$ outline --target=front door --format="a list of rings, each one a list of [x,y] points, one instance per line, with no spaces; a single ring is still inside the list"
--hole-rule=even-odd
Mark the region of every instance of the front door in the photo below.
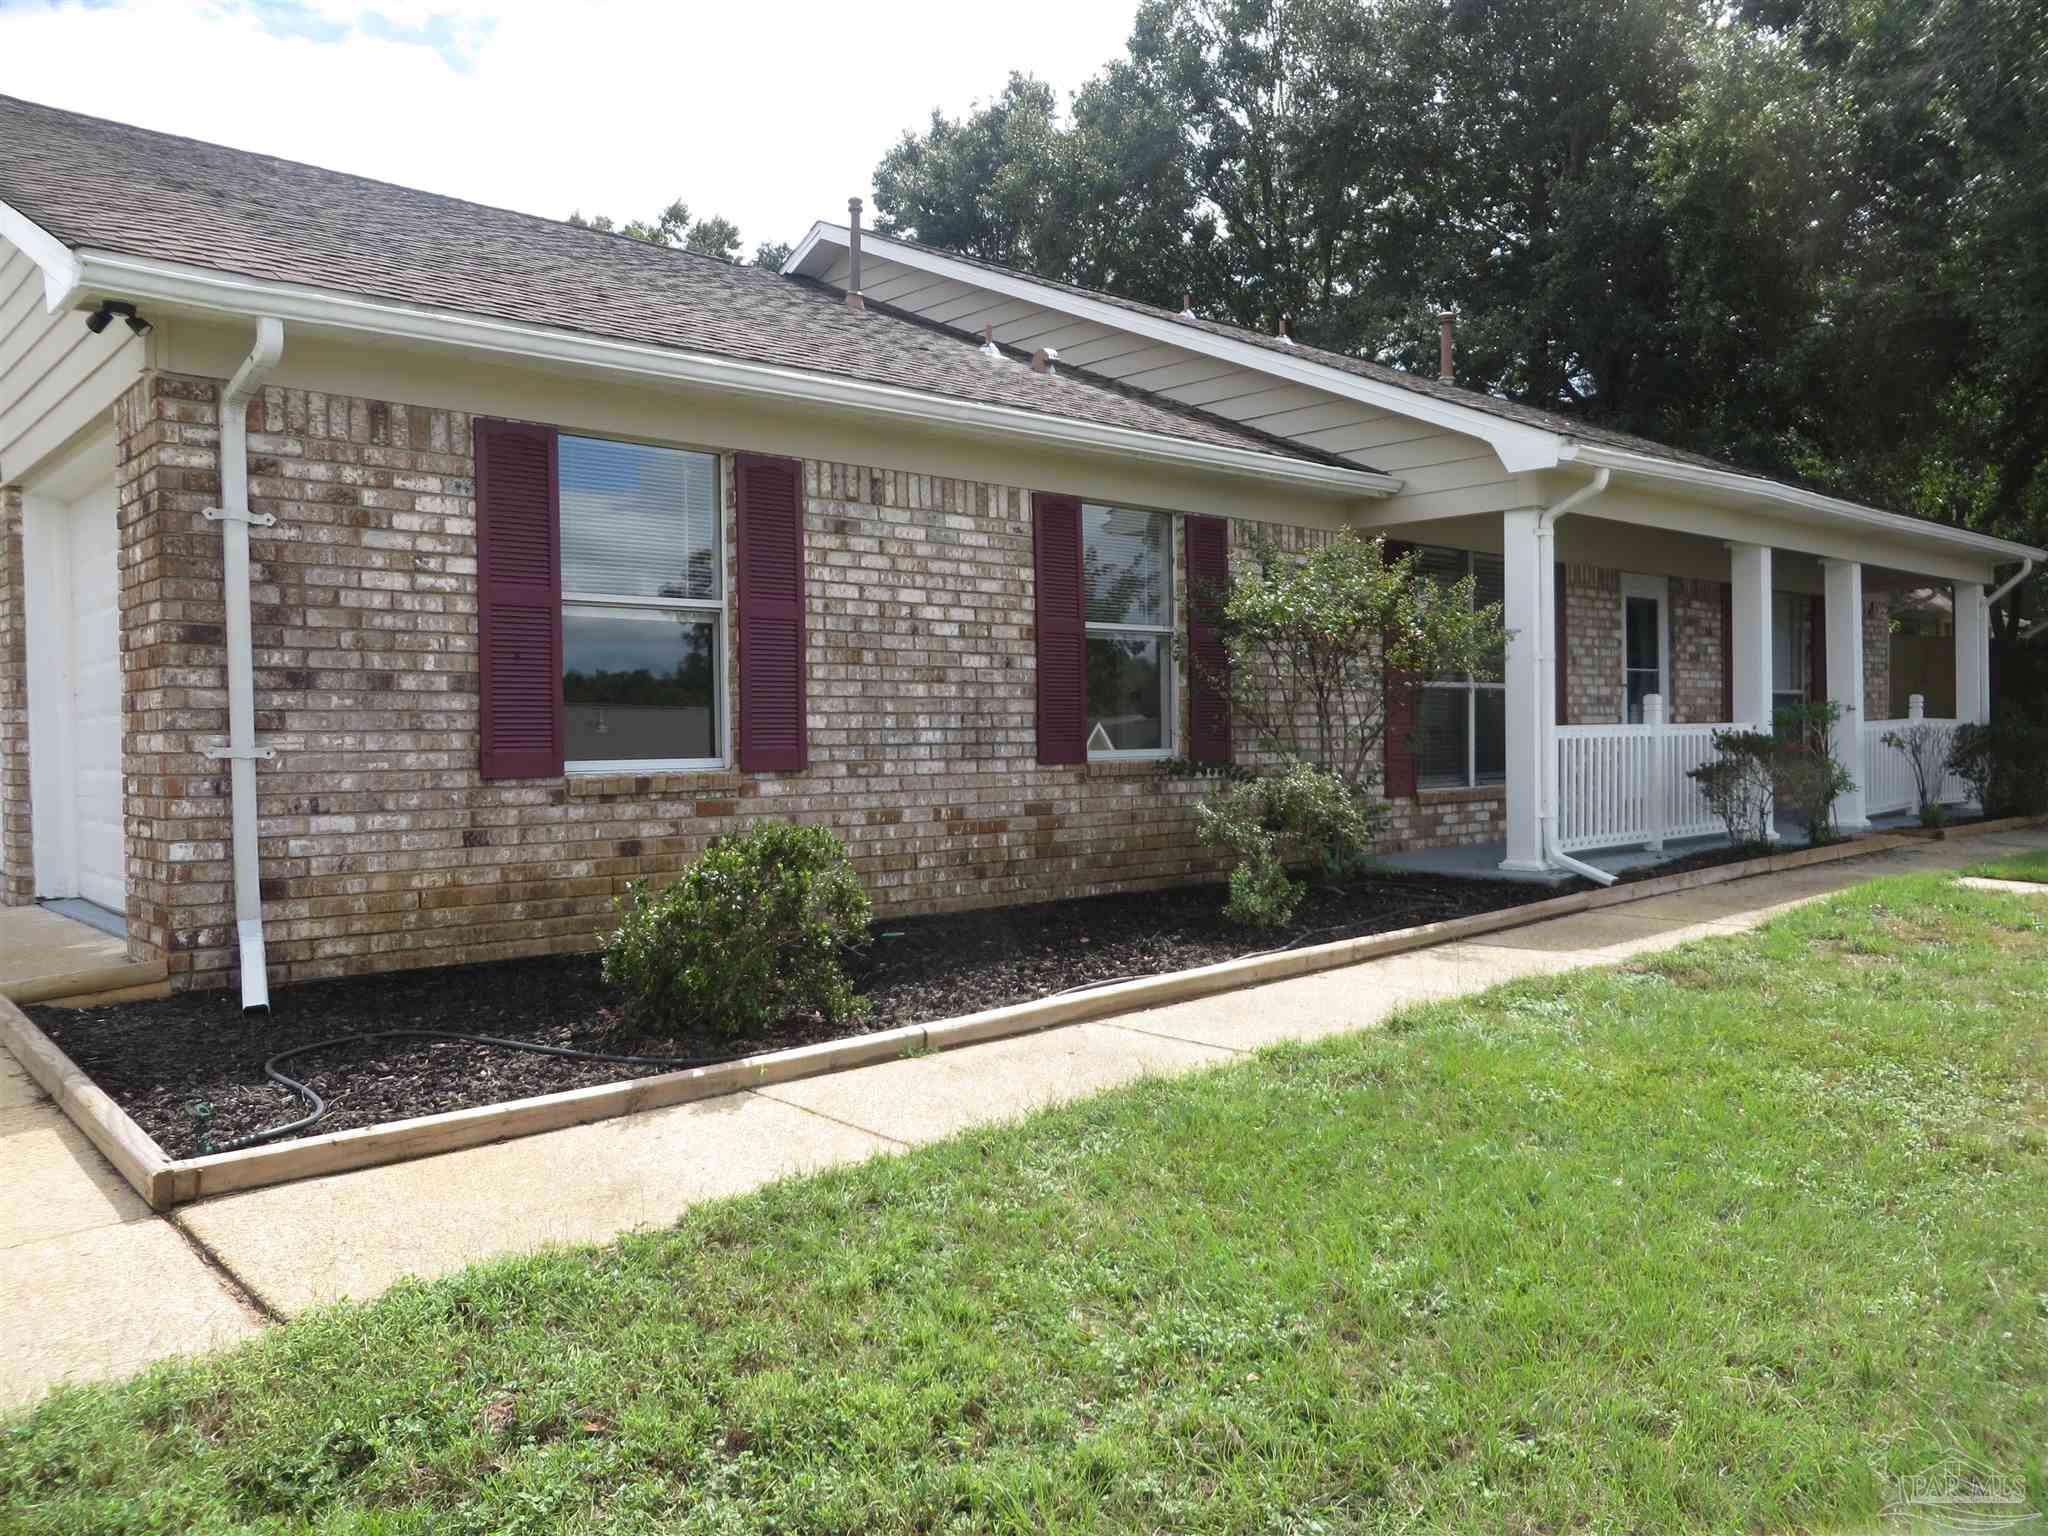
[[[39,498],[31,507],[29,682],[31,704],[32,802],[36,825],[35,864],[39,896],[81,897],[118,914],[125,910],[125,854],[122,765],[122,700],[119,654],[119,596],[115,489],[109,482],[70,502]]]

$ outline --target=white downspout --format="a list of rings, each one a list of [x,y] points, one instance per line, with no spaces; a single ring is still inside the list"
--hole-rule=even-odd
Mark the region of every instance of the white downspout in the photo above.
[[[1568,855],[1557,846],[1558,762],[1557,720],[1559,704],[1555,694],[1556,641],[1554,527],[1557,520],[1604,493],[1612,477],[1609,468],[1599,468],[1589,482],[1537,516],[1535,533],[1538,574],[1538,687],[1550,703],[1539,715],[1542,769],[1539,802],[1540,845],[1544,862],[1608,887],[1618,877]]]
[[[283,354],[283,326],[277,318],[259,318],[253,349],[227,385],[220,406],[220,468],[223,506],[204,515],[222,526],[229,746],[210,750],[208,756],[229,762],[231,798],[231,845],[242,998],[244,1011],[269,1008],[259,873],[255,761],[275,755],[255,742],[249,552],[249,527],[253,521],[269,527],[276,521],[270,514],[251,515],[248,494],[247,404],[261,389]]]
[[[1987,611],[2029,576],[2034,569],[2035,563],[2032,557],[2025,557],[2022,562],[2019,572],[1988,595],[1985,601]]]

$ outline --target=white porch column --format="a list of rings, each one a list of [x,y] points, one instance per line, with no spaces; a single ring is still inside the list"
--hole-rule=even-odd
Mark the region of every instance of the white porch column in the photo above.
[[[1538,510],[1528,509],[1503,513],[1504,620],[1508,633],[1504,682],[1506,741],[1506,856],[1500,868],[1511,871],[1540,872],[1544,867],[1540,819],[1546,773],[1555,773],[1554,763],[1545,763],[1546,723],[1555,717],[1554,619],[1551,612],[1554,581],[1547,539],[1538,540]]]
[[[1773,715],[1773,550],[1768,546],[1729,543],[1732,588],[1731,617],[1732,694],[1734,722],[1769,728]]]
[[[1845,833],[1868,829],[1863,781],[1865,774],[1861,730],[1865,692],[1861,562],[1828,558],[1822,561],[1824,580],[1824,620],[1826,627],[1826,696],[1840,706],[1840,716],[1833,732],[1831,750],[1856,782],[1837,802],[1838,825]]]
[[[1954,586],[1954,645],[1957,683],[1956,710],[1960,723],[1988,724],[1990,712],[1989,665],[1990,626],[1985,588],[1981,584],[1958,582]]]

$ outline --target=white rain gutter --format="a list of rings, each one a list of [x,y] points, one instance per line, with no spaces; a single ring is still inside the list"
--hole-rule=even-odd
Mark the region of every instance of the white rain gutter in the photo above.
[[[220,404],[220,470],[223,505],[204,514],[222,526],[229,725],[229,745],[209,750],[209,757],[228,760],[231,792],[231,845],[242,998],[244,1011],[270,1007],[260,891],[255,762],[275,756],[272,750],[255,745],[249,547],[250,524],[271,526],[275,517],[250,513],[248,487],[247,403],[258,394],[283,355],[283,327],[280,319],[259,318],[254,346],[225,389]]]
[[[2019,572],[1986,597],[1986,610],[1992,607],[2028,577],[2034,569],[2035,560],[2030,556],[2024,558]]]
[[[1550,705],[1539,712],[1542,767],[1539,812],[1541,856],[1546,864],[1582,876],[1604,887],[1614,884],[1617,876],[1568,855],[1557,846],[1558,756],[1556,679],[1556,583],[1554,561],[1554,526],[1556,521],[1606,492],[1613,471],[1601,466],[1589,482],[1539,514],[1536,524],[1536,560],[1538,572],[1538,688]]]
[[[446,345],[535,363],[597,369],[620,375],[904,419],[926,428],[939,424],[986,438],[1065,448],[1293,487],[1311,494],[1347,499],[1391,496],[1403,489],[1401,478],[1367,469],[1290,457],[1280,453],[1166,436],[1142,429],[1086,421],[775,364],[759,363],[384,300],[88,249],[79,253],[83,283],[93,292],[166,306],[181,306],[238,317],[262,312],[315,331],[332,329],[413,343]]]

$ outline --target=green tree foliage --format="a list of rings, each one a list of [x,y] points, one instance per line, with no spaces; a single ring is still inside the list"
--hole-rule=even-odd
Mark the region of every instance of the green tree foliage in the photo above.
[[[1199,313],[1268,331],[1287,312],[1305,341],[1434,373],[1436,308],[1459,309],[1459,382],[1920,515],[2039,543],[2048,530],[2048,256],[2048,6],[2032,0],[1211,0],[1144,0],[1125,51],[1063,104],[1048,83],[1014,75],[997,98],[957,119],[939,115],[888,151],[876,173],[878,227],[946,248],[1175,308],[1188,290]],[[2027,613],[2025,588],[1998,615],[2008,637]]]
[[[635,220],[620,225],[604,214],[587,217],[573,210],[566,221],[574,226],[618,234],[658,245],[673,247],[729,261],[735,261],[742,246],[739,228],[731,221],[720,216],[694,218],[686,202],[678,198],[648,221]],[[789,247],[764,244],[758,248],[755,265],[769,265],[762,257],[774,254],[776,267],[787,257]]]

